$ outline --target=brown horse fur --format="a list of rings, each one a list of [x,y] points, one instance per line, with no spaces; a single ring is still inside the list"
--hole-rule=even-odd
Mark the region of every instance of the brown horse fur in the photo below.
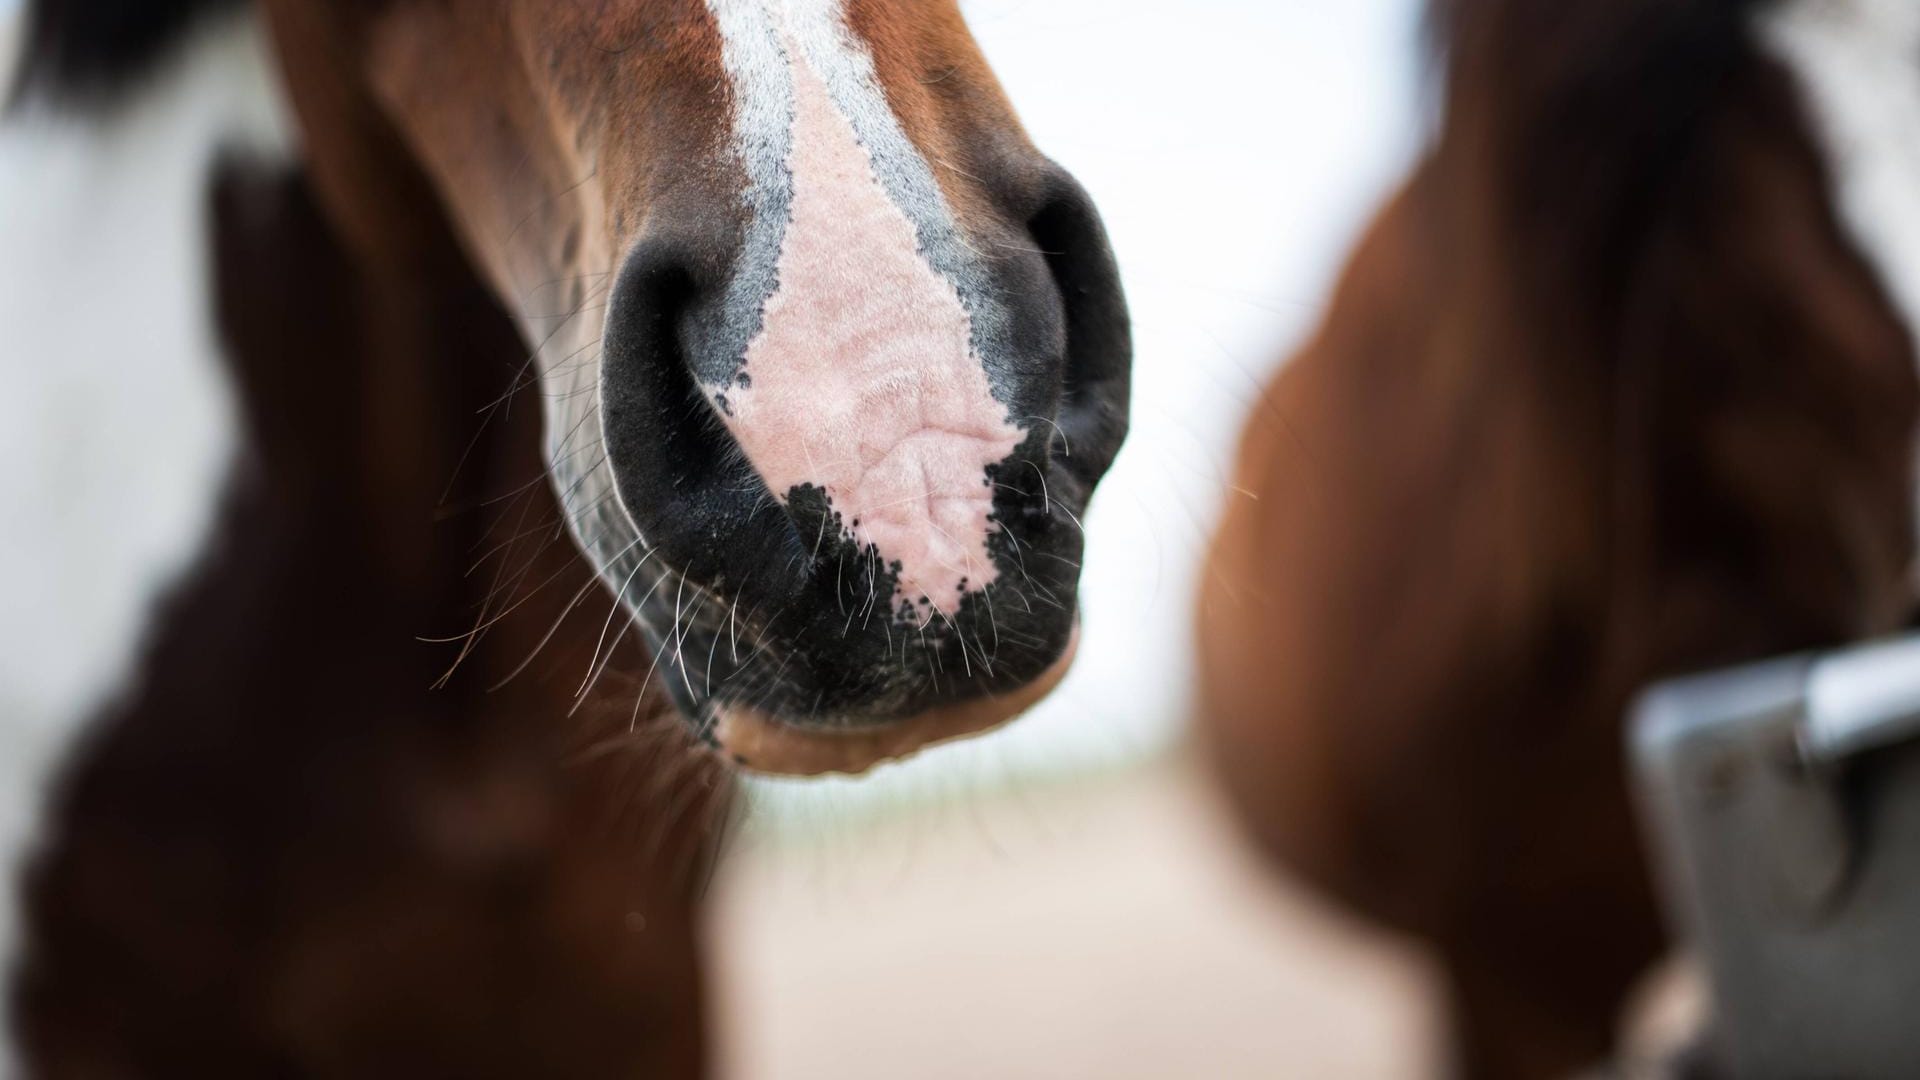
[[[227,500],[218,547],[166,605],[136,683],[93,732],[62,783],[29,888],[28,938],[14,1014],[36,1076],[699,1076],[703,1071],[702,985],[694,938],[695,902],[729,785],[662,697],[616,675],[574,713],[610,612],[562,530],[538,460],[538,410],[528,391],[502,403],[526,355],[491,295],[454,269],[418,273],[357,259],[338,244],[300,175],[228,162],[215,183],[220,312],[258,451]],[[418,642],[422,632],[467,630],[499,615],[437,691],[459,647]],[[469,449],[476,418],[493,403],[495,420]],[[629,643],[615,669],[644,663]]]
[[[1759,5],[1722,0],[1452,0],[1433,13],[1447,47],[1447,109],[1435,146],[1358,246],[1319,333],[1267,390],[1243,443],[1235,498],[1211,556],[1202,609],[1203,719],[1215,759],[1259,842],[1282,862],[1358,910],[1431,944],[1448,978],[1464,1075],[1495,1078],[1560,1076],[1603,1056],[1623,993],[1664,945],[1630,815],[1622,768],[1622,715],[1636,689],[1663,676],[1894,629],[1909,610],[1916,385],[1911,335],[1834,219],[1830,182],[1786,73],[1753,47],[1747,20]]]

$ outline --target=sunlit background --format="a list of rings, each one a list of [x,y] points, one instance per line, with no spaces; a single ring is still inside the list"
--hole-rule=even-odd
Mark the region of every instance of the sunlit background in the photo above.
[[[1069,680],[1037,711],[999,735],[936,751],[862,781],[755,784],[741,830],[721,869],[712,936],[721,966],[716,993],[727,1074],[745,1080],[792,1078],[1407,1076],[1419,1072],[1433,1032],[1416,961],[1329,914],[1248,863],[1180,751],[1190,692],[1190,627],[1198,562],[1226,491],[1236,432],[1263,379],[1311,326],[1347,244],[1409,159],[1420,137],[1418,3],[1402,0],[962,0],[972,25],[1037,143],[1084,181],[1105,213],[1133,307],[1138,343],[1133,438],[1088,515],[1081,659]],[[5,49],[17,0],[0,0],[0,49]]]

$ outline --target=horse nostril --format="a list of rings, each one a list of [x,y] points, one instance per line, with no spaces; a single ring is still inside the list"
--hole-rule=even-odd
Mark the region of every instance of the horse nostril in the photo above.
[[[771,583],[763,568],[788,564],[799,541],[796,529],[771,499],[702,386],[686,345],[688,321],[710,292],[703,287],[700,263],[687,253],[699,247],[667,240],[647,241],[629,257],[616,286],[607,324],[600,383],[601,413],[607,452],[621,500],[650,548],[657,549],[669,565],[699,580]]]
[[[1048,198],[1030,220],[1028,229],[1045,258],[1065,306],[1067,342],[1057,434],[1065,448],[1060,464],[1090,488],[1110,467],[1127,433],[1132,347],[1130,323],[1119,272],[1103,223],[1085,190],[1065,172],[1053,172]]]

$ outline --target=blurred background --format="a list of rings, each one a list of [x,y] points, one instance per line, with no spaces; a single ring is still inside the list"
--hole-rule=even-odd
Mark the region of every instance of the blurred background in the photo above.
[[[1072,677],[1040,709],[1000,735],[936,751],[862,781],[753,784],[742,828],[719,871],[712,935],[725,1074],[743,1080],[1082,1077],[1414,1076],[1429,1069],[1438,1034],[1419,957],[1342,920],[1252,862],[1183,751],[1195,574],[1228,482],[1234,440],[1260,384],[1313,323],[1348,243],[1411,157],[1421,134],[1418,4],[1409,0],[961,0],[975,32],[1039,146],[1078,175],[1106,214],[1133,307],[1138,347],[1133,437],[1088,520],[1083,649]],[[18,0],[0,0],[0,57],[10,56]]]

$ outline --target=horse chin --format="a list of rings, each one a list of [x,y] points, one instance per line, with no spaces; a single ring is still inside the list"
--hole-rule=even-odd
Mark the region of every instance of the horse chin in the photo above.
[[[869,726],[843,727],[804,726],[751,707],[722,704],[714,706],[713,738],[722,753],[744,771],[772,776],[813,777],[835,774],[859,775],[885,763],[903,760],[933,746],[982,734],[1010,723],[1049,695],[1069,672],[1077,654],[1080,630],[1076,624],[1062,657],[1031,682],[1011,692],[938,707],[903,720]]]

